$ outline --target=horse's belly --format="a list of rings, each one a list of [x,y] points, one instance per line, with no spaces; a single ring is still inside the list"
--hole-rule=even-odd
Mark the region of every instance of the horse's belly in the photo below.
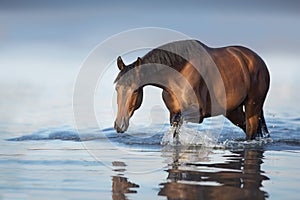
[[[249,80],[245,80],[245,77],[241,72],[234,75],[229,76],[225,77],[223,75],[223,83],[219,85],[217,89],[215,89],[214,94],[212,97],[211,106],[212,115],[217,115],[226,113],[226,112],[234,110],[242,104],[246,98],[248,93],[248,88],[249,88],[248,84]]]
[[[241,105],[244,101],[247,96],[246,91],[244,94],[244,91],[242,95],[241,92],[239,95],[235,94],[233,95],[229,95],[227,98],[226,112],[231,111],[235,109]]]

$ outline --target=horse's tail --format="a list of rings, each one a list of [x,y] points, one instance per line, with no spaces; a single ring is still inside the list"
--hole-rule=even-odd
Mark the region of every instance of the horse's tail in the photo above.
[[[266,134],[267,138],[268,137],[270,136],[266,123],[264,116],[264,113],[262,109],[260,119],[262,131]]]

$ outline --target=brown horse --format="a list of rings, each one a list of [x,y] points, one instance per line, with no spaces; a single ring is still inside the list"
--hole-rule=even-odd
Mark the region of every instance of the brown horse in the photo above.
[[[127,67],[119,56],[117,60],[117,64],[120,71],[115,81],[116,84],[118,111],[114,127],[117,132],[122,133],[126,131],[129,125],[129,120],[135,110],[139,108],[142,102],[143,94],[143,86],[152,85],[163,89],[162,97],[170,113],[170,122],[172,126],[180,125],[181,120],[200,123],[207,117],[222,115],[226,117],[235,125],[241,128],[246,134],[246,140],[254,139],[257,135],[262,136],[263,131],[268,136],[268,130],[265,121],[263,111],[263,106],[269,87],[270,78],[268,70],[263,60],[255,53],[249,49],[241,46],[231,46],[219,48],[211,48],[196,40],[184,40],[166,44],[152,50],[143,57],[138,59]]]

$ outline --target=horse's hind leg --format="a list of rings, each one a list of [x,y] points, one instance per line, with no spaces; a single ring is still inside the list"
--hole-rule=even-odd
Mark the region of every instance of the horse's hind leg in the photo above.
[[[246,101],[245,107],[246,119],[246,139],[248,140],[255,139],[255,137],[258,133],[259,135],[262,133],[261,128],[262,128],[261,124],[262,124],[260,117],[261,117],[262,107],[262,102],[264,101],[256,100],[249,99],[247,100]]]
[[[230,112],[227,114],[226,115],[226,116],[232,123],[240,128],[246,133],[246,125],[245,114],[243,110],[243,105],[240,106],[234,110]]]

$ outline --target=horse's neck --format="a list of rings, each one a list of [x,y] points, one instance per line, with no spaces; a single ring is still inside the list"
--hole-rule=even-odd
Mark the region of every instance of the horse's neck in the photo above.
[[[146,65],[142,65],[140,69],[138,70],[139,72],[138,76],[140,88],[143,89],[143,87],[148,86],[152,86],[157,87],[161,89],[170,96],[184,96],[189,97],[192,92],[193,94],[193,88],[191,88],[190,83],[186,81],[185,77],[179,72],[175,69],[174,68],[159,64],[150,65],[144,64]],[[180,101],[188,103],[187,99],[183,99]]]
[[[172,78],[172,75],[170,75],[176,71],[172,68],[161,64],[143,64],[139,70],[138,71],[138,77],[141,87],[147,86],[149,85],[161,88],[162,89],[167,91],[170,86],[170,78]]]
[[[177,71],[176,69],[163,65],[158,64],[152,65],[148,65],[144,64],[146,65],[142,65],[139,71],[139,75],[140,83],[142,88],[149,85],[157,87],[162,89],[166,98],[167,98],[170,105],[177,105],[178,108],[179,104],[182,108],[182,109],[195,108],[199,107],[197,95],[194,90],[193,85],[193,80],[189,80],[189,79],[184,72]],[[199,110],[198,108],[193,110]]]

